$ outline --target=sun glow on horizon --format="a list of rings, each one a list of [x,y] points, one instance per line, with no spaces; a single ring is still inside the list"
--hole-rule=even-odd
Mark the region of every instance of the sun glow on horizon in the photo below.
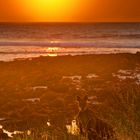
[[[34,20],[38,19],[39,20],[46,19],[46,21],[54,21],[52,20],[59,21],[66,21],[70,18],[72,18],[78,14],[77,10],[75,9],[77,8],[80,1],[81,0],[74,1],[76,0],[29,0],[25,0],[23,1],[22,2],[22,6],[23,12],[27,14]]]
[[[129,0],[105,0],[101,1],[97,0],[4,0],[6,1],[2,0],[0,2],[0,22],[140,22],[140,10],[139,6],[140,4],[140,0],[133,0],[135,1]]]

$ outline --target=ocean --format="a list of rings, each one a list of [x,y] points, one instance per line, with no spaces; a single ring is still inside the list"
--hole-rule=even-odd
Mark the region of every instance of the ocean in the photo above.
[[[71,55],[99,54],[120,53],[135,53],[140,51],[140,23],[0,23],[0,61],[11,61],[15,59],[35,57],[44,56],[50,56]]]

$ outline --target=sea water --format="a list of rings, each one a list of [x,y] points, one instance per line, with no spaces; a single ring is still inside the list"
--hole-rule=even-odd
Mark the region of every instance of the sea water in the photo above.
[[[72,55],[98,54],[121,53],[135,53],[140,51],[140,23],[0,23],[0,60],[5,61],[9,61],[13,60],[17,58],[26,58],[44,56],[49,56]]]

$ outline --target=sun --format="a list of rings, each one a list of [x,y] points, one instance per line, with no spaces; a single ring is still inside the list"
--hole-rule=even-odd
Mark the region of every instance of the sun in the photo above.
[[[35,19],[38,18],[38,20],[44,19],[45,18],[47,20],[54,21],[52,20],[56,21],[63,20],[65,21],[68,18],[70,17],[71,18],[76,15],[77,11],[77,8],[80,0],[24,0],[22,3],[24,12],[27,12],[29,16]]]

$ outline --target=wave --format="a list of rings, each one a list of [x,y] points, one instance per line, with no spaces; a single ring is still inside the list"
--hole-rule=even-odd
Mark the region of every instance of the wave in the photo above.
[[[18,41],[20,40],[14,41],[0,41],[0,46],[34,46],[51,47],[132,47],[132,48],[136,47],[140,47],[140,39],[114,39],[106,38],[108,39],[103,39],[87,40],[86,41],[80,40],[70,40],[66,41],[60,40],[62,41],[58,40],[48,41],[41,40],[43,41]]]
[[[18,48],[12,47],[12,49],[10,49],[11,47],[6,48],[8,49],[1,49],[0,54],[1,55],[10,55],[8,54],[17,55],[33,55],[31,54],[39,55],[54,54],[61,55],[82,54],[94,54],[98,53],[96,54],[113,53],[122,53],[120,52],[125,53],[123,52],[135,53],[139,51],[140,51],[140,47],[138,48],[131,48],[123,47],[125,48],[113,47],[115,48],[103,47],[98,48],[96,47],[67,47],[69,48],[63,47],[44,47],[46,48],[38,47],[36,48],[32,47],[28,47],[30,48],[26,47]]]
[[[133,53],[140,52],[140,48],[107,48],[103,47],[98,48],[94,47],[67,47],[69,48],[63,47],[29,47],[19,47],[19,46],[15,48],[15,45],[14,47],[10,46],[11,47],[4,47],[0,49],[0,61],[12,61],[16,59],[22,59],[38,57],[43,56],[47,56],[51,57],[62,56],[69,55],[73,56],[78,55],[82,55],[99,54],[109,54],[126,53]]]

